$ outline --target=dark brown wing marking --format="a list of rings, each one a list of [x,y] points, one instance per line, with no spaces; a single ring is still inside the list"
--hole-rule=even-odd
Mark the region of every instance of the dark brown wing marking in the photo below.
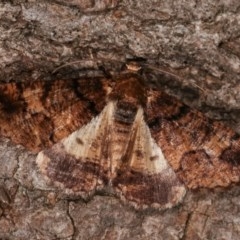
[[[112,105],[108,105],[98,116],[94,118],[86,125],[74,132],[52,147],[43,151],[38,154],[36,161],[42,173],[50,180],[55,183],[55,185],[60,186],[68,192],[85,197],[89,197],[97,190],[101,190],[109,181],[110,166],[111,160],[109,157],[108,146],[108,132],[111,125],[110,122],[112,118]]]
[[[190,188],[206,187],[211,188],[218,186],[227,186],[232,183],[239,181],[240,173],[240,136],[220,122],[209,119],[201,113],[188,107],[174,98],[162,92],[156,91],[149,91],[149,100],[147,110],[148,122],[152,135],[155,139],[172,167],[182,181]]]
[[[101,111],[105,104],[105,98],[108,86],[107,81],[101,80],[97,79],[65,80],[61,80],[48,82],[10,83],[0,85],[0,135],[8,137],[14,142],[23,145],[33,151],[38,151],[53,144],[66,136],[89,121]]]

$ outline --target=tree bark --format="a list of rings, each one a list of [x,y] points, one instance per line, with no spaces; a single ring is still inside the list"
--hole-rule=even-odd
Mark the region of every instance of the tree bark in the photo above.
[[[236,0],[224,1],[196,1],[192,0],[176,1],[172,0],[166,1],[143,0],[135,1],[101,0],[90,1],[78,0],[32,1],[15,0],[0,2],[0,59],[1,69],[0,82],[49,81],[58,78],[66,79],[78,76],[88,75],[92,76],[103,74],[99,67],[104,67],[105,71],[114,76],[119,73],[124,62],[133,59],[143,62],[143,74],[148,84],[168,92],[176,96],[187,104],[204,112],[209,116],[224,121],[240,133],[240,50],[239,25],[240,2]],[[7,139],[1,138],[0,147],[0,239],[155,239],[240,239],[239,211],[240,189],[237,185],[227,189],[221,189],[189,191],[180,206],[164,211],[136,211],[121,203],[116,197],[95,195],[88,203],[81,199],[71,200],[60,198],[53,189],[40,190],[35,163],[35,155],[21,146],[17,146]],[[61,68],[53,73],[58,67],[71,62],[78,62]]]

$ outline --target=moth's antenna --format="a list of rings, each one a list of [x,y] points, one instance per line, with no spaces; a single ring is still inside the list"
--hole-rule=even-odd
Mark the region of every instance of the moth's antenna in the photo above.
[[[153,70],[156,71],[169,75],[177,78],[182,79],[177,75],[168,71],[163,70],[159,68],[151,66],[150,64],[143,64],[144,66],[148,67],[148,68]]]
[[[144,66],[148,68],[149,69],[165,74],[176,78],[180,80],[184,80],[180,76],[165,70],[158,68],[146,63],[140,63],[140,65],[137,61],[131,60],[127,63],[123,61],[115,59],[100,57],[102,58],[95,58],[95,60],[92,59],[94,58],[89,58],[82,60],[73,61],[62,65],[53,70],[52,74],[54,74],[61,69],[67,66],[68,66],[79,63],[83,63],[90,62],[93,64],[97,64],[97,61],[101,60],[106,61],[116,62],[120,63],[125,64],[126,67],[128,71],[137,72],[138,72],[143,69],[141,68]],[[199,89],[204,92],[207,92],[204,89],[195,83],[192,84]]]
[[[88,59],[84,59],[86,60],[80,60],[67,63],[62,65],[58,67],[54,70],[53,70],[52,74],[54,74],[61,69],[67,66],[68,66],[79,63],[84,62],[85,63],[91,61],[94,63],[96,63],[91,59],[92,60]]]
[[[100,61],[101,60],[111,62],[116,62],[124,64],[125,62],[120,60],[108,58],[100,57],[102,58],[95,58],[93,61],[93,58],[89,58],[75,61],[70,62],[62,65],[58,67],[54,70],[53,70],[52,74],[56,73],[56,72],[62,68],[64,68],[64,67],[79,63],[83,63],[90,62],[94,64],[94,63],[97,64],[99,60]]]
[[[168,71],[163,70],[156,67],[154,67],[148,64],[143,64],[143,66],[145,66],[152,70],[157,71],[161,73],[168,74],[166,75],[172,76],[179,79],[179,80],[183,80],[184,79],[179,76],[175,74]],[[193,83],[193,85],[201,90],[201,91],[206,92],[206,90],[205,90],[201,87],[195,83]]]

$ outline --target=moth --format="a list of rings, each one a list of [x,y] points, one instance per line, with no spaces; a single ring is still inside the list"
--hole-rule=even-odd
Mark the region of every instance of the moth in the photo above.
[[[115,77],[114,81],[108,78],[85,78],[70,80],[58,80],[46,82],[8,83],[0,85],[0,135],[4,136],[38,154],[36,160],[39,171],[47,180],[49,184],[53,184],[68,193],[85,198],[89,198],[97,192],[107,192],[118,196],[124,201],[138,209],[142,209],[150,207],[161,209],[171,208],[181,202],[188,189],[224,187],[239,182],[240,170],[240,136],[220,122],[212,120],[206,117],[199,111],[192,109],[173,97],[161,91],[148,88],[138,73],[128,72]]]

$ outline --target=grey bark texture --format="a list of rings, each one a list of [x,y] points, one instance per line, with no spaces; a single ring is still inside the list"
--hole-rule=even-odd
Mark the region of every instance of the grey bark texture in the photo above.
[[[70,1],[62,0],[49,1],[45,0],[14,0],[0,2],[0,63],[1,69],[0,82],[19,81],[51,80],[58,77],[67,78],[75,74],[98,74],[98,66],[104,66],[107,72],[118,73],[123,62],[130,58],[143,58],[151,69],[146,67],[145,76],[147,82],[176,96],[187,104],[204,112],[211,117],[225,121],[237,131],[240,132],[240,19],[240,1],[236,0],[221,1],[171,0],[167,1],[157,0],[120,1],[116,0],[74,0]],[[201,190],[188,193],[181,205],[166,211],[136,211],[121,203],[118,199],[110,196],[96,196],[87,203],[80,199],[72,200],[60,197],[51,189],[41,190],[37,187],[41,185],[35,165],[35,155],[20,146],[16,146],[7,139],[0,138],[0,239],[126,239],[141,239],[188,240],[207,239],[236,240],[240,238],[240,187],[236,186],[227,189]],[[79,61],[64,67],[56,74],[52,74],[53,70],[65,63]],[[163,70],[172,74],[163,74]]]

